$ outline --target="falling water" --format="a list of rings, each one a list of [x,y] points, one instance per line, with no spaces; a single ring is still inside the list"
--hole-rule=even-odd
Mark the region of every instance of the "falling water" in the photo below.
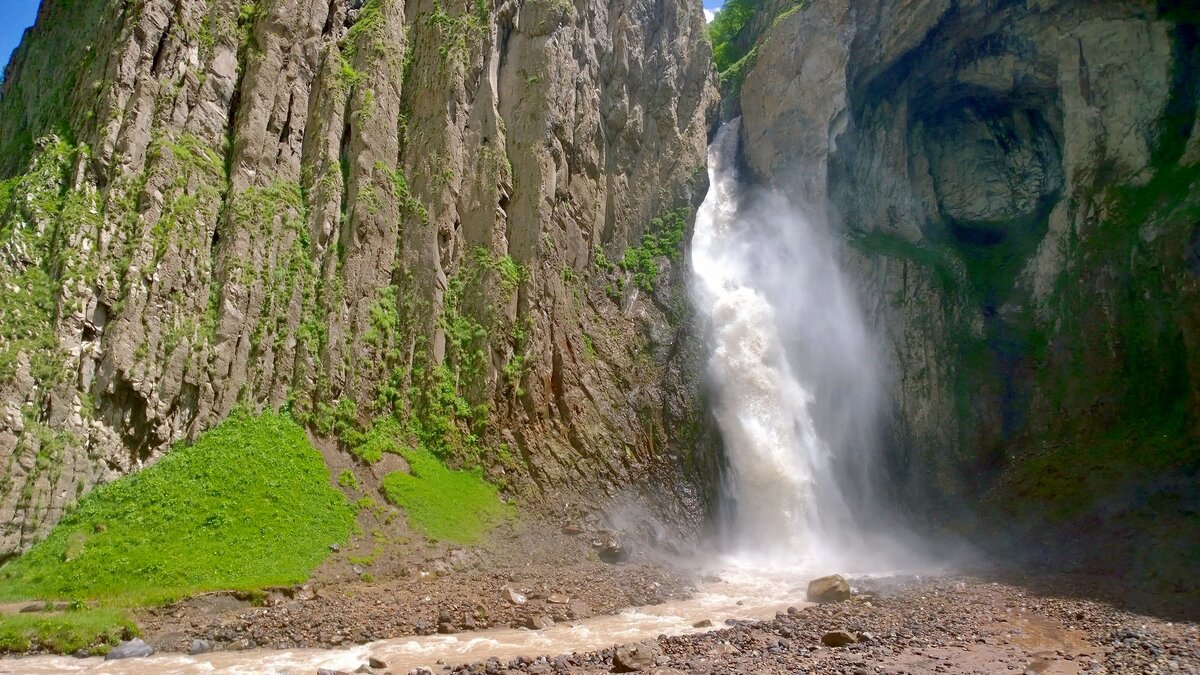
[[[875,423],[875,360],[858,308],[842,279],[828,234],[778,194],[741,188],[737,174],[738,120],[723,126],[709,150],[709,192],[697,215],[692,251],[695,302],[709,322],[711,348],[708,374],[716,398],[715,412],[731,469],[730,497],[735,509],[730,542],[737,554],[759,560],[808,565],[845,565],[860,536],[850,503],[861,504],[869,498]]]

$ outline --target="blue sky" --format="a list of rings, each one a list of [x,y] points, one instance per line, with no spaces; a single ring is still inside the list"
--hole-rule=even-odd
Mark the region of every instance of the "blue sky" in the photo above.
[[[33,24],[41,0],[0,0],[0,72],[6,67],[12,52],[18,45],[25,29]]]
[[[712,12],[714,12],[723,5],[724,0],[703,0],[703,6],[705,10],[706,16],[711,21]]]
[[[0,73],[7,64],[13,51],[18,45],[25,29],[33,24],[41,0],[0,0],[0,58]],[[724,0],[703,0],[704,8],[708,11],[714,11],[722,5]]]

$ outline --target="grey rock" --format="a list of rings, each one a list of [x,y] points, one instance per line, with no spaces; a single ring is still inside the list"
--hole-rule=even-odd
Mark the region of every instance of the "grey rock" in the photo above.
[[[212,641],[205,639],[193,639],[189,648],[189,654],[194,655],[202,654],[211,652],[214,648],[214,644]]]
[[[108,652],[105,656],[105,661],[133,658],[146,657],[153,654],[154,650],[140,638],[134,638],[134,639],[123,642]]]

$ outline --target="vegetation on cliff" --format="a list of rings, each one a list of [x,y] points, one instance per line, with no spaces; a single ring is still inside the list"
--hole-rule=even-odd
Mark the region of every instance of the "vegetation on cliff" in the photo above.
[[[760,40],[765,38],[771,28],[784,18],[807,6],[809,0],[727,0],[708,25],[708,32],[713,48],[713,62],[720,79],[722,92],[727,97],[737,97],[746,74],[754,65]]]

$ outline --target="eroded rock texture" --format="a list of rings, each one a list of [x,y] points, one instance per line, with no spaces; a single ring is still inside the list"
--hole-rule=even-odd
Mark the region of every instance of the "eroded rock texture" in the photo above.
[[[1194,487],[1200,460],[1200,288],[1197,94],[1200,89],[1196,10],[1180,2],[1129,2],[922,0],[815,0],[781,19],[763,37],[741,92],[745,160],[758,177],[828,216],[846,243],[845,259],[882,341],[890,384],[888,421],[894,481],[911,472],[910,488],[953,509],[992,490],[991,513],[1029,515],[1116,531],[1134,539],[1113,544],[1133,556],[1176,555],[1193,561],[1196,501]],[[1164,523],[1190,522],[1172,534]]]
[[[694,526],[700,516],[705,427],[682,267],[660,255],[654,280],[612,264],[653,230],[688,227],[678,216],[651,224],[662,214],[688,213],[703,191],[705,136],[715,97],[701,7],[684,1],[430,0],[48,0],[8,71],[0,103],[0,258],[0,477],[0,559],[28,547],[87,489],[144,465],[234,410],[288,407],[317,434],[352,446],[394,413],[409,422],[395,441],[431,444],[453,464],[481,465],[513,491],[558,508],[586,498],[593,506],[653,484],[660,517]]]

